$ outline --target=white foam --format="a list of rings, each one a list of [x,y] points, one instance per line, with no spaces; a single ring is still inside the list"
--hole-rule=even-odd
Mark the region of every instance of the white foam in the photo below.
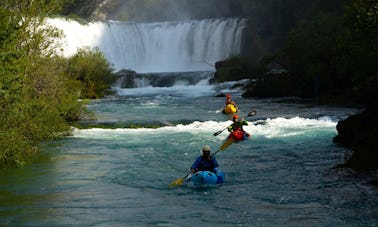
[[[250,79],[241,79],[243,80],[233,81],[229,81],[217,84],[215,87],[215,90],[219,91],[217,92],[226,93],[239,92],[245,90],[244,88],[250,81]],[[235,85],[242,85],[240,86],[236,86],[235,88]]]
[[[148,96],[162,94],[170,94],[179,96],[194,97],[198,97],[210,95],[214,93],[213,86],[209,85],[207,81],[201,81],[196,85],[187,86],[183,85],[177,85],[170,87],[152,87],[152,86],[137,88],[124,88],[126,89],[115,87],[114,89],[118,95],[125,96]]]
[[[337,122],[332,121],[328,118],[314,119],[295,117],[293,118],[282,118],[266,119],[262,124],[252,125],[246,127],[247,130],[251,130],[256,135],[264,136],[269,138],[286,137],[302,135],[314,132],[314,130],[329,130],[336,131],[335,127]]]
[[[331,121],[327,118],[316,119],[312,119],[297,117],[288,119],[282,118],[268,119],[254,123],[249,121],[249,125],[244,127],[247,132],[254,136],[261,136],[269,138],[286,137],[290,137],[312,133],[317,130],[336,131],[335,127],[338,122]],[[155,129],[146,128],[132,129],[99,129],[99,128],[76,130],[74,132],[74,137],[95,138],[99,138],[104,139],[127,135],[147,135],[168,135],[178,133],[186,133],[206,135],[210,137],[217,131],[224,129],[232,123],[232,121],[206,121],[204,122],[196,121],[189,124],[181,124],[174,126],[168,126]],[[228,134],[226,129],[222,134],[216,137],[222,140],[226,138]]]

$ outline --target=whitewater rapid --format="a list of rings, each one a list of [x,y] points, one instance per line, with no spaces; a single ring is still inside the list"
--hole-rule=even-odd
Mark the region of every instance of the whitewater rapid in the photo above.
[[[272,138],[282,138],[302,136],[316,137],[318,133],[320,133],[325,130],[328,131],[332,131],[336,134],[337,133],[336,128],[337,120],[329,117],[323,117],[319,119],[314,119],[299,117],[286,118],[278,117],[273,119],[258,120],[250,121],[248,126],[244,126],[244,130],[248,132],[252,135],[252,139],[257,137]],[[127,128],[107,129],[97,128],[74,130],[74,137],[87,138],[109,139],[121,136],[137,136],[141,134],[147,135],[158,134],[169,136],[170,134],[181,133],[200,134],[206,138],[211,139],[214,132],[221,130],[232,124],[232,120],[222,121],[197,121],[187,124],[171,125],[155,129],[147,128],[141,128],[135,129]],[[229,133],[225,130],[224,132],[215,138],[222,140],[226,139]]]

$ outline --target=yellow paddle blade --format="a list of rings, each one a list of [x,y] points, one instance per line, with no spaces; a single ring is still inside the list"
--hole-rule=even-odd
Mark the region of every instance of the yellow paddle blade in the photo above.
[[[222,150],[226,148],[231,145],[234,141],[232,138],[230,138],[224,142],[220,147],[219,150]]]
[[[179,178],[173,181],[169,184],[169,187],[179,186],[183,184],[184,182],[184,178]]]

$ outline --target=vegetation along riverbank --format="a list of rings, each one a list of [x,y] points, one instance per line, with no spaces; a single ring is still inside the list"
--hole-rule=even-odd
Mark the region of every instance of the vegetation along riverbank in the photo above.
[[[0,165],[3,169],[8,166],[21,166],[28,162],[37,150],[41,141],[55,138],[70,133],[70,122],[80,119],[86,114],[85,101],[79,101],[88,98],[96,98],[104,96],[115,79],[109,64],[99,51],[83,49],[69,59],[58,56],[59,47],[53,40],[60,37],[61,33],[53,27],[42,26],[44,18],[52,16],[60,12],[61,1],[1,1],[0,6],[0,24],[1,28],[0,37],[0,104],[1,108],[0,121]]]

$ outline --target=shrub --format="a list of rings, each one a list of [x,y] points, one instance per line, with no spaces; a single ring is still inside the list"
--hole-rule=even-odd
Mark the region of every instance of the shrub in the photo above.
[[[103,97],[108,94],[111,94],[111,86],[117,79],[113,72],[113,70],[109,63],[100,51],[96,49],[91,50],[87,48],[83,49],[80,49],[77,54],[68,59],[68,67],[66,73],[72,76],[72,79],[80,80],[83,84],[81,98],[99,98]]]

